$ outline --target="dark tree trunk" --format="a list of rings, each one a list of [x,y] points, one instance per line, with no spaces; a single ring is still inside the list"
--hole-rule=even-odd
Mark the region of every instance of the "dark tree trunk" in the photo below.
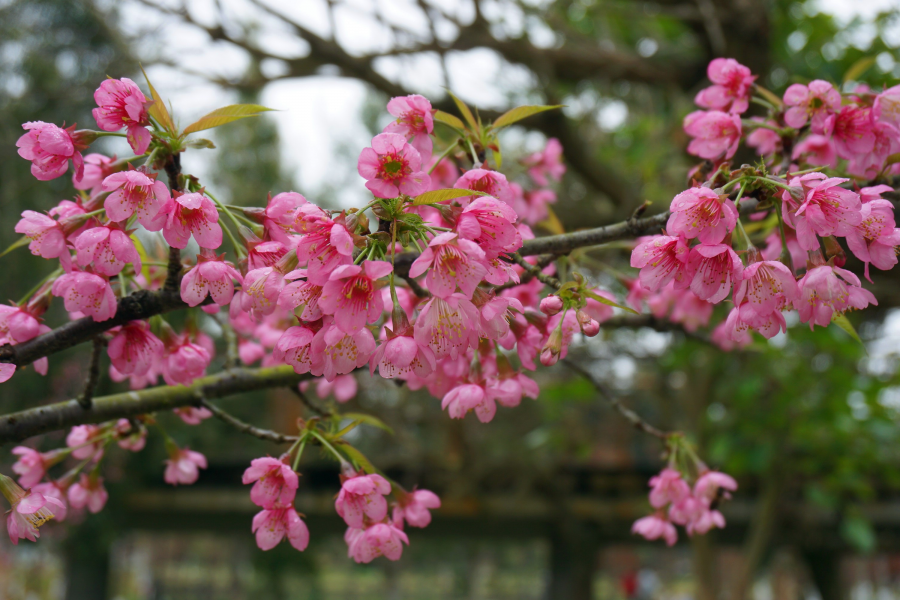
[[[556,524],[550,536],[550,578],[545,596],[546,600],[592,600],[593,578],[596,566],[597,552],[596,536],[591,525],[565,514]]]
[[[110,555],[109,538],[97,529],[100,527],[89,518],[83,525],[71,528],[64,546],[65,557],[66,587],[65,600],[105,600],[108,596],[109,564]]]
[[[803,548],[802,553],[803,558],[807,564],[810,574],[822,600],[841,600],[846,596],[843,592],[840,574],[840,554],[836,550],[824,548]]]

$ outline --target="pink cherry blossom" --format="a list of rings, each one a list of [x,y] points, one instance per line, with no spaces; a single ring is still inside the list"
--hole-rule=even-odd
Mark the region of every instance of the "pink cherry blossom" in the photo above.
[[[418,196],[430,187],[430,179],[427,173],[421,169],[422,163],[421,155],[414,147],[407,143],[403,136],[395,133],[381,133],[373,138],[372,147],[363,149],[358,162],[358,174],[366,179],[366,186],[375,196],[383,198],[394,198],[404,194],[408,196]]]
[[[847,169],[849,174],[866,179],[875,179],[883,168],[889,156],[900,150],[900,132],[894,126],[881,122],[873,124],[874,143],[871,151],[854,155],[849,162]]]
[[[833,119],[829,119],[841,109],[841,95],[830,83],[822,80],[814,80],[807,86],[796,84],[789,86],[784,95],[784,103],[789,107],[785,114],[785,124],[796,129],[802,127],[811,119],[811,131],[815,134],[823,134],[829,137],[833,124]]]
[[[673,546],[677,540],[677,532],[675,526],[660,514],[654,514],[637,520],[633,525],[631,530],[633,534],[640,535],[648,540],[665,539],[667,546]]]
[[[889,270],[898,263],[895,247],[900,245],[900,231],[895,224],[893,204],[889,201],[878,198],[869,201],[861,205],[862,222],[846,235],[847,245],[857,258],[865,263],[865,276],[871,282],[869,271],[870,263],[880,270]]]
[[[141,258],[128,234],[116,226],[108,225],[91,228],[83,232],[75,239],[74,244],[76,251],[76,263],[83,267],[93,262],[95,273],[109,277],[117,275],[129,263],[133,264],[135,273],[140,273],[142,266]]]
[[[900,129],[900,85],[896,85],[885,90],[876,96],[873,106],[873,116],[877,121],[888,124]]]
[[[452,187],[459,189],[467,189],[481,192],[507,203],[512,203],[513,198],[509,183],[504,174],[494,171],[479,168],[469,170],[460,177]],[[461,206],[465,206],[478,196],[469,196],[455,199]]]
[[[505,338],[510,332],[510,321],[514,314],[524,314],[524,308],[517,299],[506,297],[490,297],[478,290],[478,297],[488,297],[489,299],[483,303],[480,299],[478,308],[480,313],[481,335],[486,338],[499,341]]]
[[[746,138],[747,145],[756,149],[757,154],[761,156],[768,156],[782,151],[782,142],[781,138],[777,132],[765,127],[756,127]],[[775,122],[770,120],[766,121],[760,117],[752,117],[751,120],[773,126],[778,126]]]
[[[83,175],[83,158],[80,151],[85,147],[73,134],[74,126],[64,129],[52,124],[39,121],[25,123],[22,127],[28,132],[19,138],[16,144],[20,156],[32,162],[31,172],[34,177],[42,181],[49,181],[62,175],[68,170],[68,160],[72,160],[76,179],[81,179]]]
[[[95,474],[89,475],[81,472],[79,481],[73,484],[68,490],[67,495],[70,506],[77,510],[87,507],[90,512],[95,514],[102,510],[108,499],[108,493],[103,485],[103,478]]]
[[[267,509],[292,505],[299,483],[297,473],[281,460],[270,457],[264,457],[251,460],[251,466],[247,468],[242,477],[242,484],[254,483],[250,494],[251,500],[257,505]]]
[[[349,528],[346,532],[344,538],[348,546],[348,557],[352,558],[358,563],[368,563],[379,556],[383,556],[393,561],[399,560],[402,554],[403,543],[409,544],[408,538],[402,530],[390,523],[377,523],[365,529]]]
[[[20,539],[27,539],[33,542],[40,537],[39,527],[56,516],[60,512],[65,513],[65,504],[54,495],[45,495],[36,490],[27,491],[19,489],[18,499],[11,500],[12,507],[7,516],[7,527],[10,540],[16,546]]]
[[[195,192],[180,195],[168,200],[154,220],[153,226],[147,226],[152,231],[163,230],[163,235],[169,245],[176,248],[185,249],[192,235],[201,248],[216,249],[222,244],[222,229],[218,222],[219,216],[215,204],[208,198],[201,193]]]
[[[698,511],[687,525],[686,529],[689,535],[698,534],[702,535],[707,533],[714,528],[724,528],[726,523],[724,517],[718,510],[712,509],[702,504]]]
[[[287,329],[274,346],[273,357],[277,362],[291,365],[297,373],[301,374],[309,372],[312,366],[311,351],[311,344],[316,334],[313,330],[302,326],[297,326]]]
[[[680,525],[686,526],[698,517],[704,511],[705,507],[702,502],[696,499],[693,495],[689,494],[678,502],[671,505],[668,512],[668,517],[671,522]]]
[[[165,461],[166,467],[164,474],[164,478],[165,482],[174,485],[189,485],[195,483],[199,476],[199,469],[207,469],[207,458],[201,453],[186,448],[174,450],[170,455],[170,458]]]
[[[768,340],[779,333],[787,331],[787,325],[781,312],[777,310],[765,313],[759,312],[747,301],[731,310],[725,322],[725,331],[730,339],[737,343],[749,342],[753,339],[749,335],[748,329],[756,330]]]
[[[307,280],[317,285],[324,286],[333,270],[342,265],[351,264],[354,245],[352,236],[343,224],[332,220],[320,208],[309,204],[301,207],[299,212],[301,216],[295,224],[295,231],[305,234],[297,246],[296,253],[301,265],[307,265]]]
[[[789,268],[779,261],[760,261],[751,263],[743,270],[741,280],[735,290],[734,299],[735,305],[740,306],[745,298],[753,309],[760,315],[765,315],[774,311],[780,311],[789,306],[799,297],[799,289],[793,274]]]
[[[382,295],[375,289],[377,280],[391,273],[393,268],[389,262],[365,260],[362,265],[345,265],[334,270],[322,290],[318,305],[324,314],[334,315],[334,324],[347,334],[353,334],[363,328],[366,323],[373,323],[379,319],[383,311]]]
[[[311,351],[311,365],[310,372],[316,376],[324,376],[327,380],[332,381],[339,375],[347,374],[369,362],[375,351],[376,345],[371,332],[367,328],[363,328],[351,334],[346,333],[334,324],[324,326],[315,336],[310,347]]]
[[[338,515],[342,517],[349,527],[356,528],[365,528],[365,521],[376,522],[380,521],[387,516],[388,507],[385,496],[391,493],[391,484],[379,474],[370,474],[352,477],[345,480],[335,502],[335,508]]]
[[[429,346],[437,360],[448,356],[454,359],[469,347],[477,347],[479,334],[480,315],[477,309],[463,294],[455,293],[446,298],[434,297],[423,306],[414,327],[414,337],[418,344]]]
[[[707,471],[699,476],[695,483],[693,493],[694,497],[704,503],[708,506],[717,499],[724,493],[724,497],[729,498],[728,492],[732,492],[737,490],[738,486],[737,482],[730,476],[724,473],[716,471]]]
[[[859,190],[860,199],[863,204],[876,200],[881,200],[882,198],[881,194],[894,191],[892,187],[887,185],[879,185],[871,187],[864,187]]]
[[[871,109],[848,106],[842,107],[835,117],[833,135],[836,151],[838,156],[845,159],[852,159],[857,156],[871,152],[875,143],[875,134],[871,114]]]
[[[739,116],[718,111],[696,111],[686,116],[683,123],[684,130],[692,139],[688,146],[688,153],[706,159],[713,160],[722,158],[729,159],[733,156],[738,147],[742,133],[741,121]]]
[[[114,222],[122,222],[137,214],[138,223],[156,232],[162,227],[162,223],[156,223],[155,218],[171,199],[169,191],[164,183],[149,175],[138,170],[115,173],[103,179],[102,187],[103,191],[111,192],[104,202],[107,216]]]
[[[114,159],[98,153],[92,153],[84,156],[84,169],[82,177],[78,180],[73,173],[73,185],[75,189],[88,191],[90,196],[94,196],[102,190],[102,184],[103,180],[114,172]]]
[[[25,308],[0,304],[0,344],[17,344],[32,339],[41,333],[43,327],[35,316]]]
[[[119,131],[122,127],[127,127],[127,139],[134,152],[139,155],[145,153],[151,140],[151,134],[145,126],[150,124],[148,108],[151,104],[133,81],[127,78],[104,80],[94,94],[94,98],[99,107],[92,110],[93,115],[100,129],[106,131]]]
[[[283,192],[269,198],[265,209],[263,222],[269,235],[275,241],[287,245],[288,241],[287,232],[292,228],[300,206],[307,204],[306,198],[301,194],[292,191],[290,192]]]
[[[877,301],[871,292],[861,287],[860,281],[856,275],[838,267],[824,265],[809,269],[799,283],[800,296],[795,306],[799,313],[801,322],[809,324],[812,330],[815,324],[825,328],[830,324],[835,313],[840,314],[852,308],[861,309],[870,304],[878,305]]]
[[[404,519],[408,525],[415,527],[423,528],[430,524],[432,518],[430,510],[440,508],[441,504],[440,498],[434,493],[428,490],[420,489],[407,494],[400,499],[398,506],[394,509],[392,517],[393,524],[397,526],[402,526]]]
[[[19,457],[12,467],[12,471],[19,475],[19,484],[25,488],[30,488],[40,482],[49,467],[55,464],[58,452],[41,453],[34,449],[22,446],[16,446],[11,452]]]
[[[793,178],[789,182],[792,187],[801,187],[803,196],[800,201],[795,200],[787,189],[782,193],[783,203],[782,213],[785,222],[796,230],[798,242],[804,250],[814,250],[819,248],[817,236],[847,236],[861,221],[861,203],[858,194],[839,186],[848,179],[838,178],[828,178],[825,174],[816,172]]]
[[[203,421],[212,417],[213,413],[208,409],[204,407],[198,407],[188,406],[173,409],[173,411],[185,424],[194,426],[199,424]]]
[[[255,534],[257,546],[262,550],[270,550],[279,544],[286,535],[291,546],[300,551],[306,550],[309,540],[309,532],[306,525],[294,508],[294,506],[265,509],[253,517],[252,530]]]
[[[384,128],[383,132],[403,135],[409,142],[413,148],[417,150],[423,159],[430,159],[433,148],[433,142],[431,138],[433,131],[433,109],[429,100],[419,95],[408,95],[410,96],[392,98],[387,105],[387,111],[397,119]]]
[[[191,385],[195,379],[203,376],[212,358],[210,350],[199,343],[192,342],[189,337],[183,336],[166,347],[164,356],[161,362],[162,376],[168,385]]]
[[[687,265],[688,276],[691,280],[690,290],[700,298],[714,304],[721,302],[731,293],[734,283],[741,280],[743,266],[739,257],[728,244],[718,244],[710,245],[702,244],[692,248]]]
[[[324,399],[333,393],[336,401],[340,403],[344,403],[356,396],[358,389],[357,382],[355,376],[351,374],[338,376],[332,381],[322,378],[316,379],[316,393],[319,398]]]
[[[795,146],[792,153],[792,160],[799,160],[802,156],[808,164],[815,166],[827,166],[831,168],[836,168],[837,162],[837,156],[833,140],[828,136],[814,134],[808,136]]]
[[[521,247],[522,241],[514,225],[518,216],[510,205],[491,197],[479,197],[470,203],[462,212],[457,222],[456,230],[460,238],[471,240],[480,246],[485,253],[493,257],[502,252],[513,252]]]
[[[687,239],[698,238],[703,244],[716,244],[721,242],[727,234],[733,231],[738,217],[738,212],[732,200],[728,198],[722,198],[711,189],[703,187],[695,187],[678,194],[670,205],[671,215],[668,220],[666,230],[671,235],[682,235]]]
[[[72,428],[66,438],[66,444],[69,448],[73,448],[72,456],[77,459],[82,460],[96,455],[103,450],[103,440],[99,439],[100,429],[97,425],[79,425]]]
[[[483,423],[491,422],[497,411],[496,402],[497,396],[494,390],[487,386],[468,383],[454,387],[442,398],[441,408],[448,411],[448,415],[454,419],[462,419],[470,411],[474,410],[478,419]]]
[[[128,419],[122,418],[117,421],[115,427],[117,443],[120,448],[133,452],[139,452],[145,447],[147,436],[147,429],[140,423],[136,421],[133,422]]]
[[[119,329],[109,343],[107,351],[113,365],[122,375],[145,375],[163,355],[163,344],[150,330],[146,321],[132,321]]]
[[[280,292],[277,303],[280,308],[294,312],[303,321],[312,322],[322,317],[323,313],[318,303],[322,293],[323,287],[303,279],[285,285]],[[290,279],[297,271],[285,275],[285,279]]]
[[[714,306],[708,302],[698,297],[689,290],[677,290],[671,289],[675,297],[669,320],[675,323],[680,323],[686,331],[692,332],[696,331],[699,327],[704,327],[708,324],[713,312]]]
[[[683,236],[655,236],[639,244],[633,250],[630,263],[631,267],[641,269],[639,277],[642,286],[651,291],[657,291],[671,281],[675,281],[676,285],[682,288],[686,287],[691,279],[686,278],[686,264],[690,251]]]
[[[549,189],[540,189],[527,191],[523,191],[519,185],[515,183],[510,183],[513,199],[511,204],[518,217],[520,222],[522,222],[534,225],[545,219],[548,215],[548,205],[557,203],[558,198],[556,192]]]
[[[15,225],[15,232],[22,234],[31,239],[29,246],[31,253],[42,258],[56,258],[68,253],[66,246],[66,235],[60,222],[45,214],[27,210],[21,213],[22,219]]]
[[[276,309],[280,295],[285,285],[285,275],[277,265],[273,267],[264,267],[250,271],[243,279],[241,302],[242,309],[253,314],[266,315],[272,314]]]
[[[376,366],[382,378],[405,378],[411,372],[423,379],[436,369],[436,362],[433,351],[428,345],[419,343],[411,335],[398,335],[387,340],[378,347],[370,363],[370,372],[374,374]]]
[[[649,484],[651,488],[649,498],[651,506],[655,508],[662,508],[670,503],[675,504],[681,501],[691,493],[690,487],[683,479],[680,472],[670,467],[662,470],[659,474],[650,479]]]
[[[52,498],[58,501],[58,503],[53,503],[53,519],[58,522],[62,522],[66,519],[68,508],[66,502],[66,495],[67,490],[54,480],[48,482],[40,483],[32,487],[30,492],[34,494],[41,494],[46,499]]]
[[[566,167],[562,161],[563,147],[557,138],[551,138],[547,140],[545,147],[542,152],[537,152],[524,159],[523,162],[528,167],[528,173],[537,185],[543,187],[550,185],[548,177],[558,182],[566,171]]]
[[[184,275],[181,282],[181,298],[190,306],[196,306],[202,303],[208,294],[218,306],[224,306],[230,303],[234,295],[234,280],[242,282],[243,278],[230,262],[224,260],[224,254],[219,256],[214,253],[203,250],[197,257],[197,264]]]
[[[79,312],[92,317],[94,321],[99,322],[107,320],[115,316],[117,308],[116,298],[107,280],[95,274],[81,271],[73,271],[63,275],[54,281],[51,291],[54,296],[63,297],[66,310],[70,312]]]
[[[486,269],[481,262],[485,257],[484,250],[473,241],[459,238],[457,234],[452,232],[444,232],[434,237],[427,247],[413,263],[409,273],[411,277],[417,277],[427,272],[425,282],[426,286],[435,297],[446,299],[455,293],[458,287],[467,298],[471,298],[475,289],[486,273]]]
[[[736,114],[744,113],[748,108],[753,83],[756,78],[747,67],[730,58],[715,58],[709,64],[707,70],[707,77],[715,84],[700,91],[695,98],[695,103],[703,108],[726,111]]]

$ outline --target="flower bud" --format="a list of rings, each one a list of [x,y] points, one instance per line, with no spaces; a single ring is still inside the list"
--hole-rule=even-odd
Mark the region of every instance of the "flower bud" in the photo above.
[[[563,300],[558,296],[554,295],[550,295],[541,300],[540,305],[540,310],[545,314],[549,316],[555,315],[561,311],[563,307]]]
[[[540,361],[544,366],[552,366],[558,361],[562,348],[562,333],[561,328],[558,327],[551,333],[547,343],[541,350]]]
[[[587,337],[593,337],[598,334],[600,330],[600,326],[599,322],[591,318],[587,324],[581,324],[581,332]]]
[[[583,327],[589,323],[592,319],[584,310],[580,309],[576,311],[576,318],[580,326]]]

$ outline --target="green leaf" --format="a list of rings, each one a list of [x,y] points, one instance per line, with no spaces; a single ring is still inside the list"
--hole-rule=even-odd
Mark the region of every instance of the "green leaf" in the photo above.
[[[872,56],[868,56],[859,59],[852,65],[848,69],[845,73],[843,78],[843,82],[846,83],[850,81],[857,81],[861,75],[862,75],[875,64],[876,58]]]
[[[393,435],[393,429],[376,417],[362,413],[342,413],[339,418],[346,419],[352,419],[357,422],[373,426],[381,429]]]
[[[376,473],[377,471],[373,464],[357,449],[343,440],[337,440],[333,442],[348,456],[349,459],[359,468],[363,469],[366,473],[371,474]]]
[[[762,95],[765,99],[776,107],[780,107],[782,104],[782,100],[777,95],[770,91],[760,85],[756,84],[755,87],[756,91]]]
[[[491,130],[496,131],[519,121],[533,115],[550,110],[562,108],[565,105],[527,105],[514,108],[501,115],[491,126]]]
[[[586,289],[582,291],[584,294],[593,299],[604,304],[622,309],[628,312],[635,314],[640,314],[631,308],[617,303],[604,297],[597,294],[589,290]]]
[[[238,104],[223,107],[215,110],[203,116],[199,120],[185,128],[184,135],[221,126],[243,118],[257,116],[261,113],[274,110],[263,106],[252,104]]]
[[[857,515],[852,515],[843,519],[840,526],[840,535],[852,546],[864,553],[869,553],[875,548],[876,542],[876,536],[872,526],[867,519]]]
[[[456,116],[443,111],[437,110],[433,116],[434,120],[449,126],[457,130],[461,133],[466,129],[465,124]]]
[[[144,75],[154,103],[148,109],[150,116],[154,118],[156,122],[166,129],[170,133],[174,135],[176,132],[176,128],[167,107],[150,81],[142,65],[141,70]]]
[[[429,205],[447,200],[474,195],[479,196],[487,195],[486,193],[467,189],[448,188],[426,192],[414,198],[413,202],[413,206]]]
[[[846,317],[844,314],[835,313],[832,319],[832,323],[836,325],[850,335],[855,340],[865,347],[862,341],[851,322]]]
[[[18,248],[26,245],[30,243],[31,238],[24,236],[12,244],[5,250],[1,254],[0,252],[0,257],[4,256],[10,252]]]
[[[454,101],[456,105],[471,128],[477,134],[480,130],[474,116],[468,106],[454,94],[448,90],[448,93]]]
[[[900,153],[896,153],[888,156],[885,162],[884,167],[886,167],[894,164],[900,162]]]
[[[210,140],[203,138],[197,138],[189,141],[185,143],[186,148],[187,147],[198,149],[214,149],[215,147],[214,143]]]
[[[502,168],[502,154],[499,148],[499,144],[497,144],[497,150],[492,150],[496,166],[498,170]]]

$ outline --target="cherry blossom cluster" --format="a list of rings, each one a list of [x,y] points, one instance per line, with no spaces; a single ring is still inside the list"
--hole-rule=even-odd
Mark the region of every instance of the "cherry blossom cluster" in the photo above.
[[[789,86],[782,100],[758,86],[750,70],[731,59],[714,59],[707,71],[713,85],[700,91],[694,100],[702,109],[686,116],[683,129],[692,138],[687,152],[706,160],[691,172],[692,186],[673,198],[665,233],[639,240],[631,256],[631,266],[640,270],[638,279],[623,279],[629,290],[627,302],[638,311],[645,304],[655,316],[682,323],[689,332],[709,323],[715,306],[730,298],[733,306],[713,332],[713,340],[726,350],[752,343],[751,330],[769,338],[788,329],[782,312],[796,309],[801,322],[825,327],[849,311],[878,303],[873,294],[862,286],[858,275],[844,268],[847,258],[839,238],[862,264],[865,277],[871,281],[869,265],[887,271],[897,264],[896,248],[900,243],[900,229],[896,228],[892,203],[881,196],[894,188],[881,182],[900,172],[888,157],[900,149],[900,85],[877,93],[862,84],[843,94],[831,84],[821,80]],[[743,138],[762,157],[759,165],[732,169],[730,163]],[[765,245],[758,250],[742,225],[742,214],[762,234],[757,241]],[[740,118],[753,103],[765,107],[767,117]]]

